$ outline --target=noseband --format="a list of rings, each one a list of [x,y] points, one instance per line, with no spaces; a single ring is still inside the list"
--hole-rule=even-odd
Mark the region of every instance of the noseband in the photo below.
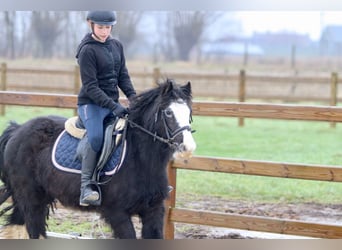
[[[173,132],[166,120],[165,116],[167,116],[165,110],[162,110],[161,115],[161,119],[162,119],[166,135],[166,138],[159,136],[155,131],[154,133],[148,130],[136,123],[132,121],[127,118],[126,119],[131,126],[131,127],[135,127],[146,133],[154,138],[154,141],[157,140],[161,142],[165,143],[174,149],[180,149],[180,145],[175,140],[175,138],[185,130],[190,131],[193,133],[196,131],[190,129],[192,128],[188,125],[178,128],[175,130]],[[155,120],[155,124],[157,121],[157,115],[156,113]],[[191,116],[190,118],[190,122],[192,120]]]

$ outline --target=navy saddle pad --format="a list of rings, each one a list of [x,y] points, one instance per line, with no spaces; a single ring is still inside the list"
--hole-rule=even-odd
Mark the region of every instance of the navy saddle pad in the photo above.
[[[72,136],[67,132],[63,130],[55,142],[52,153],[52,161],[54,166],[59,169],[68,172],[81,174],[81,161],[76,158],[76,152],[78,144],[80,140]],[[101,175],[112,175],[118,172],[121,166],[124,159],[126,147],[126,142],[124,139],[117,148],[103,168]]]

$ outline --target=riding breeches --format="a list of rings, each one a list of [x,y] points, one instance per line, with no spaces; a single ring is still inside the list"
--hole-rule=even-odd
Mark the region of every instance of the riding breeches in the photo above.
[[[80,105],[78,108],[78,114],[83,123],[87,133],[88,140],[91,146],[94,151],[99,152],[101,149],[103,142],[104,130],[103,125],[104,127],[104,119],[108,116],[112,115],[112,113],[109,109],[100,107],[100,106],[93,104],[86,104],[84,105]]]

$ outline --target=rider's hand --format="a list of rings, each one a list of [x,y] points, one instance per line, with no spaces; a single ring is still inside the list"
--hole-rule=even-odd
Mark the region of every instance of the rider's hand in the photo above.
[[[119,103],[116,103],[116,105],[114,109],[113,108],[113,112],[114,116],[120,117],[120,118],[125,116],[125,115],[129,113],[128,109],[123,106]]]

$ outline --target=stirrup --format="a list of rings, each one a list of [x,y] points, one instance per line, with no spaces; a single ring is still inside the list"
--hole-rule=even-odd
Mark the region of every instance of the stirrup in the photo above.
[[[93,191],[86,197],[80,198],[80,200],[79,205],[82,206],[97,205],[99,203],[100,197],[99,193],[95,191]]]
[[[91,190],[85,198],[85,194],[82,191],[80,196],[79,205],[82,206],[87,206],[91,205],[96,206],[100,206],[102,202],[101,191],[100,187],[97,185],[94,186],[98,189],[95,191],[96,190]]]

